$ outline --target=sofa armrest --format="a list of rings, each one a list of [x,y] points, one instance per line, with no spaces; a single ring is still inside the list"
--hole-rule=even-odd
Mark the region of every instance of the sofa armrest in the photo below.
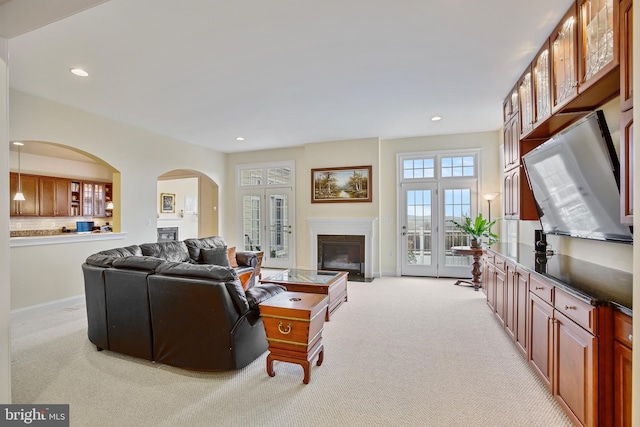
[[[236,260],[239,267],[253,267],[254,271],[257,266],[257,256],[255,252],[240,252],[236,251]]]
[[[250,288],[245,292],[250,309],[257,310],[259,309],[259,304],[280,293],[286,291],[286,287],[276,284],[267,283],[263,284],[260,284]]]

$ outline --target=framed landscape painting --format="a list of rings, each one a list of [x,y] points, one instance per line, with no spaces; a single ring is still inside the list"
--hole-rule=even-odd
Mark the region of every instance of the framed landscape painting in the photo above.
[[[371,180],[372,166],[365,166],[345,167],[314,169],[311,170],[311,183],[312,187],[311,198],[312,203],[358,202],[371,202],[372,198],[370,182]]]

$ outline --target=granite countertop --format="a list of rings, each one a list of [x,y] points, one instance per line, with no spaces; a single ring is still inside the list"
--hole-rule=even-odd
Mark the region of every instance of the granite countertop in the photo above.
[[[603,266],[563,255],[553,255],[549,257],[537,256],[532,246],[521,244],[514,248],[499,244],[494,244],[488,249],[518,264],[531,271],[542,275],[551,280],[555,285],[582,300],[592,305],[609,305],[625,314],[632,315],[633,289],[633,277],[632,273]]]

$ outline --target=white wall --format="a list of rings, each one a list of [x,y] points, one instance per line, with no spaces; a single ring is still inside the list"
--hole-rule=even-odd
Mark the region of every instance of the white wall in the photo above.
[[[11,308],[16,309],[84,294],[84,290],[80,267],[86,257],[97,251],[113,247],[157,241],[157,177],[171,170],[187,169],[200,171],[220,185],[221,198],[225,190],[225,155],[200,147],[135,128],[21,92],[12,90],[10,94],[10,140],[45,141],[66,145],[94,155],[120,171],[121,186],[119,195],[121,231],[128,233],[125,240],[11,248],[10,252],[11,274]],[[38,262],[39,269],[31,268],[34,262]],[[114,196],[118,202],[118,194],[114,187]],[[224,225],[224,218],[221,214],[220,221]]]
[[[325,218],[329,217],[352,218],[363,217],[378,218],[380,199],[378,182],[380,174],[379,157],[379,140],[375,138],[314,143],[292,148],[245,153],[228,154],[227,182],[230,186],[228,190],[235,188],[235,166],[242,164],[254,164],[290,161],[295,161],[295,179],[296,215],[294,228],[296,247],[295,266],[302,268],[316,268],[311,262],[308,222],[306,218]],[[311,168],[318,168],[371,165],[373,177],[372,203],[311,203]],[[236,193],[229,191],[225,200],[225,210],[231,229],[242,226],[236,220]],[[376,246],[372,269],[374,276],[379,274],[379,259],[378,250]],[[223,236],[230,245],[239,245],[235,234]],[[379,230],[374,231],[379,236]]]
[[[4,249],[0,251],[0,403],[6,404],[11,402],[11,363],[10,318],[10,260],[8,251]],[[6,39],[0,38],[0,171],[1,181],[0,192],[0,200],[8,200],[9,196],[9,167],[8,108],[8,60],[8,43]],[[0,248],[8,248],[9,244],[9,207],[7,203],[0,203]]]

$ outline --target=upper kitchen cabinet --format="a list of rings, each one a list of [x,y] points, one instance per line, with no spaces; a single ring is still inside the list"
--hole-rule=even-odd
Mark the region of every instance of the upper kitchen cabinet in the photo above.
[[[105,187],[108,183],[92,182],[82,182],[83,193],[82,196],[83,207],[82,211],[84,216],[102,217],[106,215]]]
[[[534,60],[532,64],[533,87],[534,97],[534,126],[537,126],[551,116],[551,100],[550,75],[549,40],[547,40]]]
[[[10,172],[10,216],[38,216],[38,182],[39,184],[38,176],[21,174],[20,176],[16,173]],[[20,186],[25,198],[25,201],[14,201],[13,198]]]
[[[518,82],[517,86],[518,88],[519,105],[520,113],[520,134],[522,137],[530,133],[533,128],[534,113],[533,83],[532,78],[531,67],[528,67]]]
[[[619,13],[620,19],[619,23],[620,27],[620,87],[621,111],[626,111],[633,107],[633,41],[633,15],[632,0],[622,0],[620,3],[620,9]]]
[[[519,111],[518,88],[516,87],[508,94],[503,103],[503,122],[506,123],[513,117],[517,115]]]
[[[552,112],[555,113],[578,95],[578,74],[577,53],[578,49],[577,20],[577,11],[575,3],[568,11],[550,37],[551,63],[552,95]]]
[[[70,216],[70,194],[71,180],[63,178],[45,177],[43,176],[39,178],[39,216]]]
[[[580,30],[579,34],[580,60],[580,66],[579,93],[583,93],[597,83],[606,79],[612,71],[616,70],[619,64],[619,14],[618,10],[619,0],[580,0]],[[619,79],[615,79],[607,86],[617,88],[619,83]]]

